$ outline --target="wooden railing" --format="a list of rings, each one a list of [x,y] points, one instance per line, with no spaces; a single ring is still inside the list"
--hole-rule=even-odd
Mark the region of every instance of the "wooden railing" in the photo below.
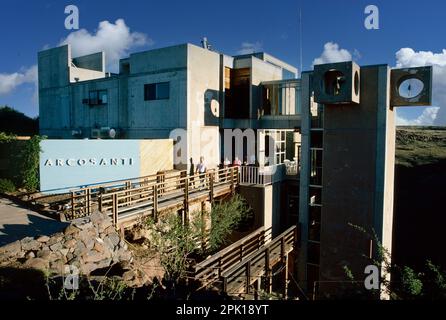
[[[156,218],[159,211],[167,209],[181,205],[187,211],[190,200],[198,197],[207,199],[213,201],[214,197],[220,191],[224,189],[225,193],[234,192],[238,182],[238,170],[237,166],[218,170],[214,169],[204,174],[197,174],[192,176],[182,175],[178,175],[161,179],[140,179],[135,182],[129,181],[124,183],[124,185],[115,189],[102,190],[102,192],[95,191],[94,196],[90,188],[83,189],[80,194],[72,194],[70,211],[72,217],[76,217],[90,214],[96,210],[109,214],[113,219],[114,224],[118,227],[120,219],[125,218],[127,219],[142,213],[152,214]]]
[[[289,253],[296,247],[298,239],[298,230],[297,226],[293,226],[258,250],[247,256],[241,261],[228,270],[222,273],[221,278],[223,282],[223,292],[230,294],[250,294],[250,287],[253,282],[257,281],[260,277],[265,276],[266,281],[271,281],[271,271],[273,266],[279,262],[283,262]],[[269,287],[270,283],[265,285]]]
[[[209,258],[199,263],[194,266],[194,279],[201,281],[203,287],[209,285],[220,278],[223,272],[224,272],[230,268],[236,263],[240,262],[244,258],[268,243],[272,238],[271,228],[266,229],[261,227],[240,240],[230,245],[224,249],[213,255]]]
[[[177,177],[186,175],[186,171],[171,171],[173,172],[168,172],[151,175],[135,178],[122,180],[118,180],[111,182],[94,184],[74,190],[71,190],[69,203],[65,204],[65,215],[68,220],[85,216],[87,216],[95,210],[99,210],[98,201],[100,195],[121,190],[124,190],[156,183],[162,181],[168,181],[177,178]]]

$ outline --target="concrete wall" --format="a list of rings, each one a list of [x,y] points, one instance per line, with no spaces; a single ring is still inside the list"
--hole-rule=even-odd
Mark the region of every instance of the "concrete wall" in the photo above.
[[[262,100],[262,88],[259,86],[262,81],[282,80],[282,69],[279,67],[271,64],[262,60],[252,57],[251,66],[251,85],[250,110],[251,118],[257,118],[258,114],[258,109],[261,104]]]
[[[204,156],[208,167],[215,167],[220,163],[219,128],[223,123],[221,117],[224,101],[224,67],[239,68],[247,66],[252,69],[251,118],[256,119],[261,96],[260,83],[267,80],[278,80],[283,78],[283,67],[292,72],[293,68],[272,57],[262,55],[261,59],[251,55],[241,58],[230,57],[189,44],[185,44],[132,54],[127,58],[120,61],[121,74],[106,78],[104,71],[105,58],[103,53],[99,53],[72,59],[69,46],[47,50],[39,53],[40,133],[53,138],[73,139],[78,138],[92,138],[92,129],[107,127],[117,129],[119,139],[160,139],[172,137],[175,129],[184,130],[181,139],[182,150],[174,153],[179,158],[177,168],[186,169],[191,156],[196,164],[199,160],[200,156]],[[169,82],[170,86],[169,99],[144,101],[144,84]],[[108,100],[105,105],[90,105],[86,102],[92,90],[107,90]],[[82,133],[74,136],[72,131]]]
[[[173,169],[173,144],[172,140],[164,140],[45,140],[41,142],[40,171],[40,190],[45,193],[58,193],[82,186],[93,184],[133,178],[157,173],[159,171]],[[159,152],[159,150],[166,150],[166,152]]]
[[[76,67],[74,66],[70,66],[69,71],[70,69],[70,82],[73,83],[81,81],[85,81],[98,79],[103,78],[105,77],[105,73],[101,71],[91,70],[83,68]]]
[[[79,57],[73,58],[73,63],[76,67],[102,72],[106,71],[105,70],[105,53],[103,52],[98,52],[100,53],[96,53],[83,56]]]
[[[220,91],[220,86],[223,75],[220,60],[220,55],[214,52],[192,45],[188,45],[188,99],[187,110],[188,132],[187,136],[188,144],[188,158],[192,157],[196,165],[198,163],[200,156],[203,156],[208,167],[216,167],[220,163],[219,132],[220,97],[222,93]]]
[[[348,280],[343,267],[348,266],[357,280],[364,279],[364,269],[372,261],[366,257],[371,256],[376,258],[377,252],[376,245],[370,253],[371,237],[353,228],[349,224],[357,225],[364,228],[370,233],[375,230],[379,238],[390,251],[391,247],[393,207],[393,171],[395,152],[395,128],[393,111],[389,108],[388,91],[390,75],[387,66],[361,67],[361,103],[349,105],[326,105],[324,111],[324,141],[322,207],[320,260],[320,294],[339,296],[345,288],[342,281]],[[327,283],[323,281],[340,281],[336,283]]]
[[[240,186],[240,193],[246,200],[248,204],[252,207],[255,218],[251,229],[254,230],[262,226],[266,228],[272,228],[273,237],[279,234],[281,230],[281,194],[283,186],[281,182],[279,182],[274,184],[265,186]]]
[[[38,69],[39,77],[38,81],[39,91],[39,124],[42,134],[48,134],[50,129],[60,129],[69,127],[70,123],[69,84],[69,62],[71,58],[70,46],[63,46],[38,53]]]

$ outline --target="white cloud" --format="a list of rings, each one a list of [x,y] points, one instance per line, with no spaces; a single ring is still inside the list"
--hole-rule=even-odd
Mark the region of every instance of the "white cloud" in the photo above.
[[[67,44],[71,44],[72,47],[73,57],[104,51],[106,56],[107,66],[116,71],[118,67],[118,60],[128,55],[129,51],[137,47],[152,45],[153,41],[145,34],[138,32],[132,32],[123,19],[117,19],[114,24],[107,21],[100,22],[97,30],[93,33],[83,29],[70,33],[67,38],[63,39],[60,43],[60,45]]]
[[[249,42],[244,42],[241,44],[241,48],[237,51],[237,54],[243,55],[244,54],[250,54],[261,51],[263,50],[263,46],[262,43],[257,41],[258,42],[253,43]]]
[[[403,116],[400,115],[397,110],[396,123],[398,125],[412,125],[416,126],[435,125],[438,113],[440,109],[439,107],[427,107],[420,116],[414,119],[408,119]]]
[[[401,48],[396,54],[396,66],[399,68],[423,66],[433,65],[433,107],[426,108],[421,116],[413,120],[408,120],[400,117],[401,121],[405,120],[409,121],[409,124],[430,125],[446,125],[446,49],[443,49],[441,53],[434,53],[430,51],[419,51],[417,52],[410,48]]]
[[[313,60],[313,65],[329,63],[341,62],[346,61],[351,61],[352,59],[352,55],[348,50],[340,48],[338,44],[336,43],[330,42],[326,42],[328,43],[325,43],[323,52],[322,52],[321,56]]]
[[[18,72],[8,74],[6,73],[0,73],[0,95],[5,95],[10,93],[13,91],[19,86],[26,83],[32,83],[37,84],[37,66],[35,65],[27,69],[22,70]]]

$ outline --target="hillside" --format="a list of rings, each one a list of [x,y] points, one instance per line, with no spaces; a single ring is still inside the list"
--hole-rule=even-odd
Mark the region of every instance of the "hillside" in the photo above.
[[[446,240],[446,208],[445,204],[446,196],[446,128],[420,127],[399,127],[397,133],[395,187],[394,236],[393,251],[394,261],[400,265],[408,265],[421,270],[427,258],[446,269],[446,250],[442,247]]]
[[[446,127],[399,127],[397,130],[396,141],[396,161],[397,165],[402,165],[408,167],[413,167],[437,162],[446,159]]]

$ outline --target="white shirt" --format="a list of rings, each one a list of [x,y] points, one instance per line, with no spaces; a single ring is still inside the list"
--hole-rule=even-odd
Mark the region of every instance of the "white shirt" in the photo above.
[[[206,167],[204,163],[200,163],[197,165],[197,169],[199,173],[205,173],[206,171]]]

